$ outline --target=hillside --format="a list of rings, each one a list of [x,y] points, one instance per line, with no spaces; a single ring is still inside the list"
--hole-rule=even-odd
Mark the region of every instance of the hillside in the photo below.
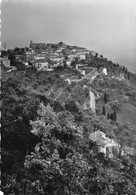
[[[7,68],[9,69],[2,68],[2,93],[1,97],[2,109],[2,166],[3,170],[2,175],[3,182],[2,189],[6,195],[14,194],[16,195],[27,194],[41,195],[45,194],[54,195],[67,194],[88,195],[110,195],[128,194],[135,195],[136,189],[136,156],[135,152],[136,146],[136,75],[132,74],[123,66],[112,62],[95,52],[90,51],[85,48],[74,46],[70,46],[61,42],[58,44],[47,44],[47,48],[34,47],[25,52],[25,50],[17,48],[10,53],[6,52],[6,58],[10,56],[11,63],[17,69]],[[45,61],[40,64],[39,59],[39,55],[45,56]],[[26,64],[23,60],[26,56],[29,60]],[[14,59],[20,55],[21,51],[20,61]]]

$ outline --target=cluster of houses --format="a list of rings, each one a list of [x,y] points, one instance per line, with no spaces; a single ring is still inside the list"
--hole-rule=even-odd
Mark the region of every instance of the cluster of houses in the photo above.
[[[38,70],[50,70],[50,71],[54,69],[54,67],[62,66],[67,65],[65,66],[71,67],[71,62],[75,60],[79,62],[79,61],[83,60],[86,65],[89,61],[89,60],[95,57],[99,57],[101,56],[97,53],[96,52],[87,50],[86,48],[75,46],[66,45],[64,42],[60,42],[56,44],[50,43],[33,43],[31,40],[29,47],[25,48],[24,47],[24,52],[20,54],[21,53],[16,53],[15,55],[15,59],[21,62],[27,67],[32,66],[32,65]],[[10,67],[10,60],[7,58],[8,56],[1,59],[3,61],[3,65],[7,67]]]
[[[30,56],[32,57],[33,55],[34,64],[38,70],[42,69],[44,69],[42,70],[51,68],[53,69],[54,67],[67,65],[69,67],[71,66],[71,62],[76,59],[79,60],[85,60],[91,56],[95,56],[95,52],[92,52],[88,50],[85,48],[74,46],[69,46],[62,42],[60,42],[57,44],[36,43],[33,43],[31,40],[30,44],[28,57]]]

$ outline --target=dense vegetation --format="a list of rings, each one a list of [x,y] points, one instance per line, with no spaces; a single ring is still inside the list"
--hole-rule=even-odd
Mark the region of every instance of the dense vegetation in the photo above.
[[[131,103],[134,107],[136,104],[136,100],[135,77],[131,73],[128,81],[128,70],[104,59],[99,59],[95,58],[88,66],[96,66],[99,70],[101,66],[107,66],[110,75],[116,75],[124,71],[127,79],[120,81],[114,78],[110,79],[109,77],[98,75],[97,79],[90,85],[91,89],[95,89],[100,97],[96,101],[96,116],[89,110],[80,109],[80,104],[82,105],[89,97],[87,89],[83,89],[83,85],[87,84],[87,80],[82,81],[77,85],[73,83],[69,85],[60,77],[59,73],[63,71],[69,72],[72,70],[57,70],[51,73],[45,72],[36,72],[33,68],[21,69],[15,72],[7,73],[3,72],[2,81],[2,152],[2,189],[5,194],[29,194],[40,195],[44,194],[53,195],[96,195],[121,195],[128,194],[135,195],[136,189],[136,156],[129,154],[125,156],[121,155],[121,151],[119,154],[115,154],[115,158],[111,159],[98,151],[97,145],[89,139],[90,133],[99,130],[105,133],[111,138],[116,139],[121,146],[122,149],[124,145],[135,148],[136,137],[134,129],[130,123],[123,123],[117,119],[121,111],[121,107],[124,102]],[[113,116],[107,116],[106,107],[107,101],[114,111]],[[64,93],[58,98],[56,98],[62,89]],[[118,102],[111,102],[117,98]],[[69,93],[71,96],[67,99]]]

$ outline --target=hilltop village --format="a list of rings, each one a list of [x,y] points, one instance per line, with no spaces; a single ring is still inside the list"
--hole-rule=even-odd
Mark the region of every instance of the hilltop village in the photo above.
[[[89,63],[91,58],[94,57],[102,58],[102,56],[98,55],[99,54],[93,51],[90,51],[85,48],[74,46],[69,46],[62,42],[61,42],[57,44],[34,43],[31,40],[30,44],[30,47],[26,48],[18,49],[20,48],[15,48],[14,51],[10,50],[9,49],[7,54],[9,57],[6,62],[6,55],[4,56],[5,58],[3,59],[4,63],[7,67],[10,66],[10,61],[14,60],[12,59],[14,58],[19,61],[23,63],[27,68],[31,65],[33,65],[38,71],[41,70],[52,71],[55,67],[62,66],[67,66],[69,67],[73,65],[73,67],[75,63],[71,64],[73,60],[79,61],[79,60],[85,64]],[[12,66],[12,61],[11,64]]]
[[[17,47],[13,50],[2,51],[2,59],[4,66],[8,68],[10,67],[14,69],[15,69],[15,61],[18,62],[22,63],[26,68],[32,66],[37,69],[37,71],[43,70],[46,71],[53,71],[55,67],[61,67],[59,66],[68,67],[72,67],[76,68],[76,66],[75,65],[83,67],[87,67],[89,64],[89,66],[97,68],[100,66],[100,64],[97,64],[97,67],[93,63],[93,59],[97,59],[101,64],[101,66],[104,66],[104,62],[108,62],[106,61],[108,60],[101,55],[93,51],[90,51],[85,48],[76,46],[65,45],[67,44],[60,42],[57,44],[34,43],[31,40],[29,47],[21,48],[17,48]],[[121,69],[127,71],[127,68],[123,67]],[[119,64],[112,64],[116,67],[116,66],[119,67]],[[84,70],[83,72],[82,70],[82,74],[85,74]],[[109,61],[110,65],[113,62]]]
[[[81,162],[81,166],[77,172],[82,170],[85,174],[91,165],[86,155],[91,155],[97,159],[95,163],[99,161],[100,163],[96,169],[101,166],[105,168],[101,174],[104,174],[107,165],[108,167],[105,177],[109,177],[109,184],[102,187],[103,183],[101,175],[98,179],[102,182],[100,190],[96,184],[91,188],[92,192],[89,191],[89,188],[85,181],[75,185],[73,190],[66,185],[70,193],[90,195],[93,194],[119,194],[130,193],[133,195],[136,188],[136,181],[128,180],[127,176],[122,176],[118,170],[122,170],[121,174],[126,174],[125,170],[124,159],[135,167],[136,159],[135,147],[136,139],[136,75],[128,71],[126,67],[113,62],[109,60],[102,55],[79,46],[71,46],[61,42],[56,44],[40,43],[34,43],[31,41],[29,47],[21,48],[16,48],[12,50],[2,50],[1,55],[2,88],[3,92],[1,100],[3,104],[3,124],[4,134],[3,132],[4,163],[7,168],[4,168],[5,174],[9,175],[9,178],[4,176],[3,192],[9,191],[14,192],[19,188],[25,191],[30,191],[34,194],[45,194],[46,191],[49,194],[70,194],[65,191],[47,189],[53,187],[53,180],[49,177],[46,181],[41,172],[42,170],[49,174],[48,169],[52,172],[52,169],[59,170],[59,175],[63,174],[65,168],[61,169],[60,163],[70,157],[67,155],[73,155],[78,166]],[[19,168],[21,167],[23,174],[27,172],[29,180],[21,184],[22,177],[17,178]],[[55,162],[54,167],[50,167],[45,171],[47,161]],[[131,181],[131,185],[129,190],[123,185],[124,177],[128,183]],[[13,177],[19,187],[15,187],[11,181]],[[95,183],[99,183],[96,176],[91,176],[91,183],[95,177]],[[116,189],[116,180],[119,176],[118,187],[118,191],[115,193]],[[42,180],[52,187],[47,188],[43,185]],[[33,169],[38,170],[37,175],[31,172]],[[113,181],[110,177],[108,171],[112,171]],[[86,165],[86,172],[82,166],[82,163]],[[78,179],[75,176],[67,177],[72,177],[73,181]],[[76,175],[77,174],[73,163],[72,165]],[[97,157],[100,153],[104,157]],[[14,169],[16,174],[10,171]],[[39,184],[34,183],[38,179]],[[84,157],[84,150],[87,150]],[[77,185],[77,192],[74,191]],[[27,179],[24,174],[23,179]],[[120,182],[122,187],[119,189]],[[17,165],[13,159],[18,162]],[[11,187],[7,186],[9,182]],[[30,187],[24,187],[26,184]],[[71,172],[73,168],[69,168]],[[46,146],[48,151],[45,151]],[[57,176],[52,175],[53,178]],[[35,187],[38,185],[42,187]]]

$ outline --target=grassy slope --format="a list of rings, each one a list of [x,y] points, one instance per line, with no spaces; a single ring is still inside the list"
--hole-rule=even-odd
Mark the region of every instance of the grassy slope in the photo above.
[[[121,107],[121,112],[117,114],[118,121],[125,123],[123,122],[129,122],[132,126],[135,131],[136,129],[136,106],[135,106],[130,103],[123,103]]]

